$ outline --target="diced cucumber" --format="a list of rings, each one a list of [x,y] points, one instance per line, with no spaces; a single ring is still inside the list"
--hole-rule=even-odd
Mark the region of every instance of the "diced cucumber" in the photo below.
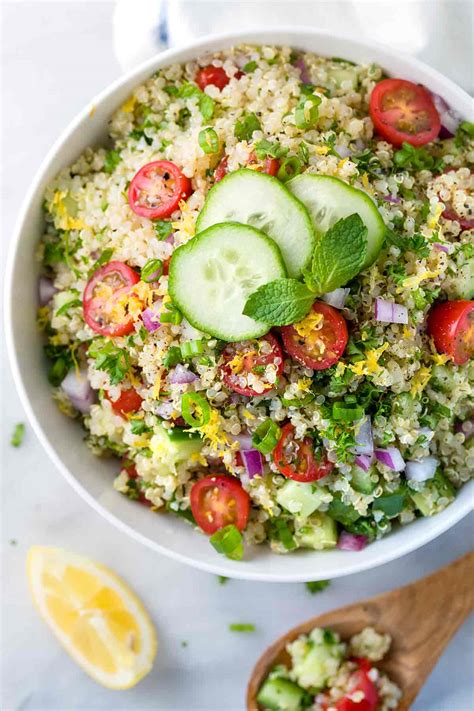
[[[307,208],[311,216],[317,235],[324,233],[339,220],[355,213],[359,214],[368,231],[367,238],[367,254],[363,268],[370,266],[376,259],[383,245],[386,229],[384,222],[376,206],[372,200],[366,193],[347,184],[338,178],[304,173],[287,182],[286,186]]]
[[[165,475],[172,473],[176,473],[176,469],[179,464],[189,460],[192,455],[200,452],[204,442],[199,438],[176,439],[172,436],[170,437],[166,429],[160,425],[154,427],[154,433],[150,440],[149,446],[158,464],[159,471],[157,473]]]
[[[433,478],[425,483],[423,490],[416,492],[409,488],[410,496],[416,507],[421,513],[425,517],[431,516],[443,510],[446,506],[452,502],[455,496],[455,489],[449,480],[438,470]]]
[[[197,221],[196,227],[198,232],[218,223],[229,222],[236,222],[249,225],[262,231],[277,243],[280,249],[290,277],[298,277],[311,258],[316,238],[309,215],[305,207],[294,197],[288,191],[279,180],[266,174],[248,169],[241,169],[229,174],[215,185],[210,191]]]
[[[457,374],[456,370],[445,365],[437,365],[433,367],[430,385],[435,388],[447,393],[452,392],[458,387]]]
[[[379,481],[371,479],[375,473],[375,467],[372,466],[366,471],[354,464],[351,471],[352,476],[351,481],[352,486],[357,492],[369,495],[374,491]]]
[[[338,636],[328,630],[317,628],[311,632],[304,648],[299,640],[292,644],[288,645],[288,650],[293,661],[292,676],[302,688],[316,692],[325,687],[330,679],[336,675],[342,660],[345,650],[345,645],[341,643]]]
[[[469,300],[474,298],[474,259],[471,258],[461,266],[458,266],[455,278],[451,280],[450,287],[450,291],[452,291],[455,298]]]
[[[335,547],[337,542],[337,528],[334,520],[324,513],[320,512],[315,512],[307,519],[302,521],[295,518],[295,530],[294,537],[298,546],[318,550],[329,549]]]
[[[224,223],[208,228],[175,251],[171,260],[169,274],[169,290],[172,300],[193,326],[201,331],[226,341],[238,341],[258,337],[268,332],[268,325],[245,316],[242,312],[249,295],[266,283],[286,276],[286,270],[279,250],[274,241],[255,228],[235,223]]]
[[[344,84],[344,89],[356,89],[358,85],[359,81],[357,70],[357,68],[352,66],[340,66],[328,69],[328,82],[340,90]]]
[[[257,698],[258,703],[266,710],[271,711],[303,711],[303,700],[306,695],[305,691],[295,683],[288,679],[278,677],[266,679],[259,691]]]
[[[289,512],[302,518],[306,518],[312,514],[320,505],[324,500],[327,489],[315,485],[310,483],[304,483],[291,480],[287,480],[277,492],[276,497],[278,504]]]

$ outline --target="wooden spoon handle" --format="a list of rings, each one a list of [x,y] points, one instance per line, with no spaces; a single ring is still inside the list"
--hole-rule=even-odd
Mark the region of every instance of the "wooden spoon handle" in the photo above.
[[[404,692],[399,711],[408,710],[424,682],[450,640],[474,607],[474,553],[470,553],[431,575],[401,589],[387,595],[388,607],[381,616],[381,627],[386,629],[392,636],[394,640],[390,655],[382,666],[392,679],[401,681]],[[403,596],[401,600],[396,599],[397,595]],[[391,616],[390,606],[394,612]]]

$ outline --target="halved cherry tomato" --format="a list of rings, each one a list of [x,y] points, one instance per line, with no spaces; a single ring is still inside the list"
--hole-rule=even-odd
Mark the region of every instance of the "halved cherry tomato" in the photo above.
[[[251,168],[260,172],[263,172],[274,177],[278,171],[280,166],[280,162],[278,159],[267,156],[262,162],[256,156],[255,152],[251,152],[248,159],[247,166]]]
[[[460,225],[462,231],[474,229],[474,218],[470,219],[461,217],[458,214],[450,204],[448,204],[442,214],[445,219],[452,221],[457,221]]]
[[[221,90],[230,82],[230,78],[222,67],[216,67],[212,65],[208,65],[197,72],[195,79],[196,83],[202,91],[209,85],[213,85],[217,87]]]
[[[281,437],[272,454],[274,464],[285,477],[301,482],[312,482],[321,479],[332,471],[334,464],[323,456],[318,462],[316,459],[314,453],[313,441],[309,436],[301,440],[295,440],[295,428],[291,423],[287,423],[282,429]]]
[[[136,174],[130,184],[128,192],[128,199],[131,209],[138,215],[151,219],[162,219],[170,216],[179,206],[180,201],[189,197],[192,191],[191,182],[174,163],[167,161],[156,161],[144,165]]]
[[[349,678],[348,683],[348,692],[344,698],[335,703],[335,708],[339,711],[376,711],[379,699],[379,695],[375,685],[368,675],[368,671],[362,668],[353,672]],[[355,701],[350,697],[356,692],[361,692],[365,696],[359,701]]]
[[[337,362],[343,353],[348,341],[348,333],[346,321],[339,311],[324,302],[316,301],[307,317],[300,322],[292,325],[282,327],[281,331],[284,347],[288,354],[296,360],[311,369],[320,370],[328,368]],[[314,325],[311,331],[307,331],[313,321]],[[314,314],[320,314],[319,318]]]
[[[190,499],[192,513],[197,523],[203,531],[209,535],[226,526],[233,524],[241,531],[246,527],[250,509],[250,498],[238,479],[224,475],[206,476],[194,484],[191,490]]]
[[[132,461],[131,463],[125,456],[122,461],[122,469],[126,471],[129,479],[133,481],[140,478],[135,466]],[[143,492],[137,489],[138,496],[137,501],[142,504],[150,507],[153,505],[151,501],[146,498]]]
[[[430,309],[427,322],[428,333],[432,336],[437,351],[451,356],[455,365],[463,365],[474,356],[474,300],[454,300],[437,304]]]
[[[126,335],[133,330],[133,318],[126,316],[117,322],[117,316],[114,312],[119,297],[130,290],[140,279],[139,274],[123,262],[112,261],[96,270],[87,283],[83,296],[83,302],[84,318],[87,324],[97,333],[112,337]]]
[[[225,385],[239,394],[250,397],[261,395],[272,389],[283,372],[283,355],[280,345],[275,337],[270,333],[259,339],[227,344],[222,354],[224,362],[221,368],[221,372]],[[271,370],[275,378],[270,380],[265,371],[268,365],[272,366]]]
[[[128,413],[135,412],[140,409],[143,399],[133,387],[131,387],[121,391],[120,395],[116,400],[112,400],[109,393],[106,390],[105,395],[110,402],[115,413],[123,416]]]
[[[227,156],[224,156],[219,163],[216,168],[214,172],[214,182],[218,182],[224,178],[228,171],[228,167]]]
[[[395,146],[401,146],[404,141],[414,146],[421,146],[435,139],[438,135],[441,127],[440,118],[430,94],[425,87],[402,79],[384,79],[376,85],[371,94],[369,111],[376,130],[382,137]]]

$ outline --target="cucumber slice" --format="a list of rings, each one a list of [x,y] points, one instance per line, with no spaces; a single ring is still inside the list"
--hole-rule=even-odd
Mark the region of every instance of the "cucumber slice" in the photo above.
[[[305,695],[305,691],[295,683],[287,679],[276,677],[270,679],[266,679],[259,692],[257,698],[258,704],[267,711],[302,711],[304,707],[303,702]]]
[[[170,262],[169,279],[169,290],[172,300],[193,326],[201,331],[226,341],[238,341],[258,337],[268,332],[268,325],[245,316],[242,312],[248,296],[264,284],[287,275],[278,246],[263,233],[251,227],[235,223],[217,224],[202,232],[175,251]]]
[[[299,547],[312,548],[316,550],[330,549],[336,546],[337,542],[337,528],[334,520],[324,513],[320,512],[315,512],[309,518],[302,520],[295,518],[295,532],[294,537]]]
[[[248,169],[241,169],[227,175],[210,190],[203,208],[198,218],[196,227],[198,232],[215,224],[232,221],[252,226],[262,231],[275,241],[280,249],[290,277],[298,277],[311,258],[316,238],[307,210],[297,199],[292,196],[276,178]]]
[[[323,502],[328,492],[327,488],[317,486],[310,483],[304,483],[291,480],[287,480],[277,492],[276,497],[278,504],[289,512],[304,519],[311,515]]]
[[[358,213],[368,230],[367,239],[367,256],[363,268],[370,266],[376,259],[383,245],[386,229],[384,222],[375,204],[367,194],[360,190],[350,186],[338,178],[305,173],[294,178],[284,185],[306,206],[310,214],[317,233],[324,233],[338,221],[354,213]]]
[[[371,466],[367,472],[357,465],[353,465],[351,472],[352,476],[351,481],[352,486],[357,492],[369,495],[375,490],[378,484],[378,480],[374,481],[372,478],[375,472],[375,467]]]

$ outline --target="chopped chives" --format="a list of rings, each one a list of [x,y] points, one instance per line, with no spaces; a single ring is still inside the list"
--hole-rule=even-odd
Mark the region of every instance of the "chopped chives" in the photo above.
[[[301,160],[295,156],[291,156],[284,159],[277,173],[277,178],[282,182],[286,182],[297,175],[301,172],[302,164]]]
[[[255,625],[250,623],[233,623],[229,624],[229,631],[242,632],[254,632],[256,629]]]
[[[203,353],[204,347],[202,340],[193,340],[182,343],[180,347],[182,358],[185,359],[191,358],[199,355]]]
[[[269,418],[267,418],[264,422],[259,425],[252,436],[252,443],[255,449],[256,449],[265,455],[273,451],[279,440],[281,435],[281,429],[274,421]]]
[[[148,260],[141,270],[141,278],[144,282],[149,283],[157,280],[162,276],[163,272],[163,264],[162,260],[158,259],[152,259]]]
[[[243,537],[241,533],[233,523],[218,530],[210,537],[210,541],[216,551],[232,560],[241,560],[243,556]]]

